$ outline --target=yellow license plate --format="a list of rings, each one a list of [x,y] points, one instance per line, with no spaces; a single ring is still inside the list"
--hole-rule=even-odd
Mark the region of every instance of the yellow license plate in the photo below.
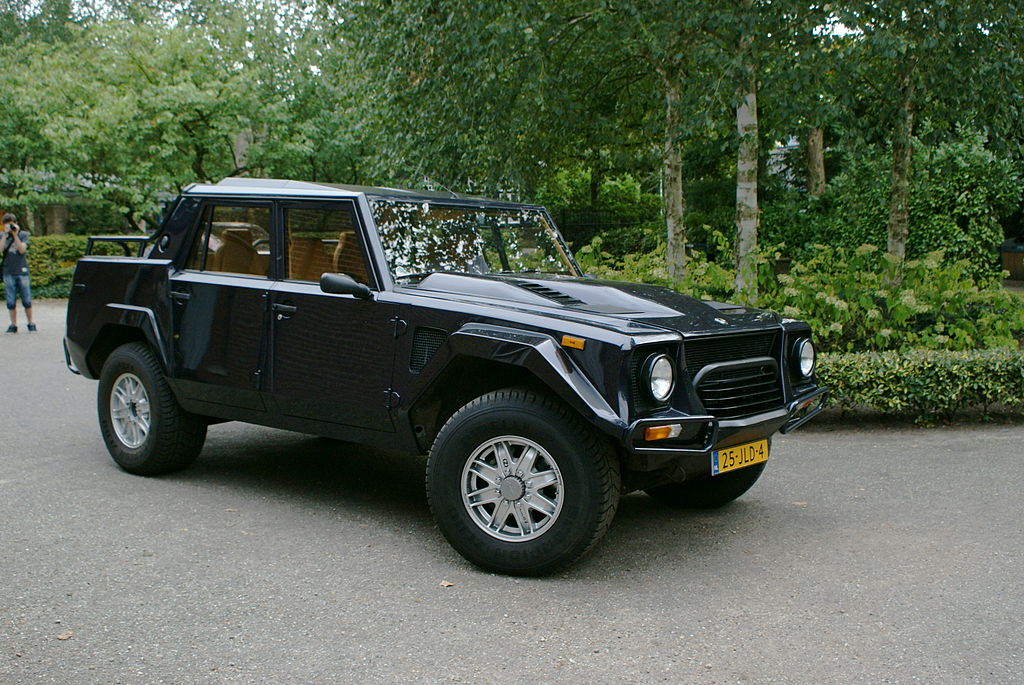
[[[712,452],[712,476],[717,475],[767,461],[769,449],[767,440],[760,440]]]

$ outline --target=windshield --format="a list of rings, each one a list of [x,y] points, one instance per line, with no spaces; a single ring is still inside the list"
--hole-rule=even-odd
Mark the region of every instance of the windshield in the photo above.
[[[508,273],[555,273],[573,275],[579,274],[563,242],[542,211],[528,208],[496,209],[427,202],[376,200],[372,202],[375,220],[389,267],[395,278],[411,278],[441,271],[477,274]]]

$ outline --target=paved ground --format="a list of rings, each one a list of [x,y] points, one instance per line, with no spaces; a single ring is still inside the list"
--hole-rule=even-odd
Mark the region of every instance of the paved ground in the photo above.
[[[1024,500],[1024,425],[932,429],[818,428],[779,439],[766,475],[744,499],[716,513],[667,511],[642,494],[626,496],[608,537],[592,556],[560,576],[537,580],[496,577],[468,566],[446,545],[430,519],[422,489],[422,462],[390,458],[304,436],[235,424],[216,425],[195,468],[174,477],[143,479],[120,472],[106,455],[95,426],[94,383],[66,373],[59,345],[63,304],[38,303],[39,334],[0,335],[0,391],[7,416],[0,468],[0,683],[500,683],[523,682],[635,683],[1024,683]]]

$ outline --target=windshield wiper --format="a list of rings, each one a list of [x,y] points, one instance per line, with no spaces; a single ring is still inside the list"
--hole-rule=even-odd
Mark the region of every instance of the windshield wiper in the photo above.
[[[396,281],[417,279],[422,280],[428,276],[432,275],[435,271],[425,271],[421,272],[416,272],[397,276],[393,279]]]

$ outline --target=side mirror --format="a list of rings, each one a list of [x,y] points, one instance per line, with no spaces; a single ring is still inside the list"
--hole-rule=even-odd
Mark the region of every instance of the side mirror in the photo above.
[[[373,300],[372,292],[369,287],[358,282],[346,274],[332,273],[323,273],[320,279],[320,287],[323,292],[331,294],[350,294],[360,299]]]

